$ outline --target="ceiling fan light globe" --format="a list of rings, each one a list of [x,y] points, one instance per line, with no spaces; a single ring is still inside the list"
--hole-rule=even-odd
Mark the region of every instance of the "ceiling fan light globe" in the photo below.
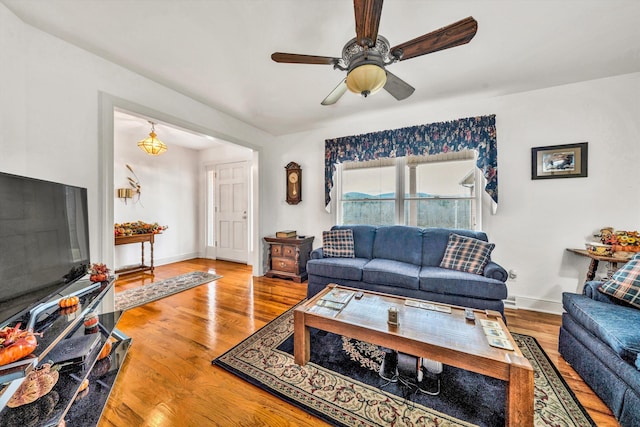
[[[350,71],[346,79],[347,88],[352,92],[366,96],[374,94],[383,88],[387,79],[386,71],[381,67],[375,64],[363,64]]]

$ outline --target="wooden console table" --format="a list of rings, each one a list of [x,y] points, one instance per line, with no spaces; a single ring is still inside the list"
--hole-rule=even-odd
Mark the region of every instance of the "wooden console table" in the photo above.
[[[298,237],[286,238],[271,237],[264,237],[265,242],[269,245],[268,262],[269,270],[265,274],[266,277],[270,277],[289,278],[298,283],[307,280],[308,275],[306,269],[306,264],[310,257],[310,253],[312,249],[313,236],[302,238]]]
[[[567,248],[567,251],[583,256],[590,258],[591,260],[588,271],[586,277],[586,281],[590,281],[594,279],[600,261],[606,262],[608,263],[607,270],[607,277],[611,277],[618,269],[618,263],[625,263],[629,260],[625,259],[618,258],[611,256],[603,256],[594,254],[584,249]]]
[[[120,273],[124,274],[138,272],[147,271],[154,272],[154,238],[155,234],[151,233],[147,234],[139,234],[127,236],[115,236],[115,245],[122,245],[134,243],[141,243],[141,265],[125,267],[114,271],[116,274]],[[150,243],[150,265],[145,265],[144,246],[145,241]]]

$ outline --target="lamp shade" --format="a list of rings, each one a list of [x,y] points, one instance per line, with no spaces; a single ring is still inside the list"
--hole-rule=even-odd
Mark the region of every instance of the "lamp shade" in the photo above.
[[[156,134],[154,131],[154,127],[152,122],[152,130],[148,137],[138,142],[138,146],[149,155],[159,155],[167,151],[167,146],[163,142],[158,139]]]
[[[384,87],[387,79],[386,72],[383,68],[375,64],[364,64],[351,70],[347,76],[346,82],[348,89],[352,92],[361,94],[366,97],[371,94],[374,94]]]

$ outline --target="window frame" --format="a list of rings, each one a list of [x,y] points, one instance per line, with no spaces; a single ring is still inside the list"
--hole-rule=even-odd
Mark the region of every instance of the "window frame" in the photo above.
[[[395,167],[395,198],[383,199],[379,200],[393,200],[395,205],[394,225],[405,225],[405,206],[407,201],[442,200],[471,200],[472,205],[471,214],[471,230],[482,230],[482,192],[483,176],[481,171],[476,165],[478,153],[474,150],[469,150],[465,152],[460,152],[449,159],[436,159],[443,155],[429,156],[433,160],[417,161],[410,162],[416,165],[433,162],[452,162],[473,160],[473,176],[474,182],[472,195],[468,197],[452,196],[417,197],[405,196],[405,173],[408,157],[401,157],[379,160],[392,161]],[[337,204],[336,215],[336,224],[344,224],[343,209],[343,180],[342,175],[346,169],[344,164],[338,163],[336,169],[334,187]],[[372,168],[385,166],[381,164],[375,165],[369,166],[360,166],[360,168]],[[368,201],[366,199],[349,199],[348,202]],[[415,167],[413,178],[415,183]],[[409,166],[409,175],[412,169]],[[409,176],[410,183],[412,178]]]

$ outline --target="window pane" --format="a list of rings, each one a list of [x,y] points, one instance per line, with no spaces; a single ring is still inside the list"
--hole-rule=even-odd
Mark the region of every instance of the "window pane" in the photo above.
[[[395,216],[395,200],[385,200],[383,201],[345,201],[342,203],[343,211],[343,224],[360,224],[383,225],[393,225]]]
[[[392,199],[395,198],[395,166],[382,166],[384,167],[360,168],[343,170],[342,175],[342,200],[372,198],[388,198]]]
[[[384,225],[395,224],[395,166],[390,166],[382,166],[345,169],[342,173],[342,224],[361,224]]]
[[[473,200],[469,199],[464,200],[448,199],[425,199],[421,200],[411,200],[405,201],[405,224],[415,225],[421,227],[445,227],[450,228],[473,229],[474,225],[472,222],[472,208]]]
[[[475,166],[475,159],[457,161],[424,163],[415,166],[415,196],[410,180],[410,170],[411,166],[407,166],[405,170],[405,193],[409,197],[454,196],[464,196],[468,197],[472,195],[472,189],[469,184],[473,185],[473,174]],[[470,180],[464,180],[471,174]]]

